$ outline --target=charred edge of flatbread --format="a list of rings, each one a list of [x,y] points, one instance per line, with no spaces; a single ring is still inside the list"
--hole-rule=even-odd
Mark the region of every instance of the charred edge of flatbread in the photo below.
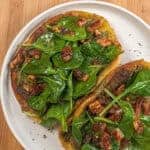
[[[34,31],[30,33],[20,46],[17,50],[15,55],[13,56],[15,57],[19,51],[19,50],[21,51],[23,49],[19,48],[23,45],[22,44],[29,44],[33,42],[38,38],[37,35],[39,30],[42,30],[43,33],[46,32],[46,25],[48,24],[52,24],[59,20],[61,17],[70,16],[76,16],[83,17],[88,19],[89,18],[95,18],[102,19],[105,23],[106,26],[107,24],[107,31],[109,28],[109,33],[110,31],[111,35],[110,39],[113,41],[117,41],[116,36],[114,31],[109,24],[109,23],[104,17],[94,14],[82,11],[68,11],[70,12],[65,12],[67,13],[57,15],[46,20],[41,23],[34,29],[31,29]],[[16,82],[17,84],[17,79],[13,79],[12,75],[13,73],[11,70],[12,87],[15,94],[16,98],[18,101],[21,107],[23,112],[25,112],[29,117],[33,117],[31,118],[38,121],[36,122],[40,122],[40,120],[41,120],[36,112],[28,106],[27,101],[22,95],[17,92],[17,87],[18,89]],[[119,56],[111,63],[110,68],[108,65],[108,69],[102,72],[98,79],[96,86],[101,82],[105,75],[111,71],[114,67],[116,67],[119,62],[120,58],[120,56]],[[79,99],[79,103],[80,105],[80,101]],[[121,50],[121,45],[120,48]]]
[[[96,91],[92,93],[83,99],[82,97],[82,101],[79,106],[79,103],[78,106],[72,115],[69,119],[69,124],[71,123],[72,119],[79,117],[90,103],[101,93],[104,87],[109,87],[112,91],[113,85],[111,88],[109,85],[110,83],[113,84],[113,79],[116,82],[118,82],[117,85],[118,86],[125,82],[125,81],[128,77],[129,76],[133,73],[141,69],[145,68],[150,69],[150,62],[147,62],[143,60],[136,60],[138,61],[133,61],[115,68],[108,73],[110,74],[107,74],[100,85],[96,90]],[[66,148],[70,148],[70,150],[76,150],[75,145],[72,144],[72,142],[69,142],[64,138],[62,133],[60,129],[59,137],[60,135],[60,139],[62,143],[62,144],[66,150],[68,149]],[[122,78],[122,76],[123,72],[127,72],[129,74],[125,77],[127,78]]]

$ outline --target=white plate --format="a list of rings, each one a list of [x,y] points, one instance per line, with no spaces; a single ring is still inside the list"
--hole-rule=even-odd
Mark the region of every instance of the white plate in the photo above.
[[[16,50],[17,45],[21,43],[30,31],[36,26],[43,20],[51,17],[60,13],[71,10],[80,10],[89,11],[89,12],[104,16],[110,23],[115,30],[118,38],[122,45],[125,52],[123,55],[121,64],[133,60],[143,58],[150,61],[150,44],[149,40],[150,34],[150,28],[148,24],[147,24],[141,19],[132,13],[118,6],[109,3],[92,1],[75,1],[77,2],[72,2],[59,5],[49,9],[36,17],[27,24],[19,33],[12,43],[6,55],[2,69],[1,78],[1,101],[6,120],[13,133],[18,140],[23,146],[25,149],[36,150],[62,150],[63,148],[60,143],[57,136],[57,132],[51,132],[41,126],[37,124],[34,124],[32,120],[25,116],[21,111],[18,103],[15,98],[11,88],[9,74],[8,64],[11,58],[14,54]],[[46,134],[46,138],[42,137]]]

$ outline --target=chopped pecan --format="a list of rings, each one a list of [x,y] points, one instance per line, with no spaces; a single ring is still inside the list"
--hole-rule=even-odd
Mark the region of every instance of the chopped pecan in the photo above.
[[[32,41],[36,41],[38,37],[42,35],[46,30],[45,27],[41,26],[31,35],[31,37]]]
[[[94,31],[95,35],[96,36],[102,35],[101,34],[101,32],[97,29]]]
[[[149,100],[145,100],[142,105],[144,115],[150,115],[150,101]]]
[[[25,58],[25,50],[21,49],[20,49],[13,60],[10,62],[10,68],[13,69],[17,66],[22,64],[24,62]]]
[[[98,39],[96,42],[102,46],[104,47],[108,46],[112,44],[111,40],[107,39]]]
[[[88,28],[88,31],[92,32],[92,33],[96,31],[94,30],[96,30],[102,26],[102,22],[99,18],[97,21],[96,19],[93,23],[92,22]]]
[[[35,81],[36,77],[33,75],[28,75],[27,79],[28,78],[30,80]]]
[[[118,129],[116,129],[113,131],[112,132],[113,137],[117,140],[115,141],[121,142],[122,138],[123,140],[123,135],[121,131]]]
[[[88,107],[91,113],[94,114],[98,114],[103,110],[103,106],[101,104],[99,100],[95,100],[94,102],[90,103]]]
[[[69,46],[67,46],[63,48],[61,52],[61,57],[64,62],[67,62],[71,60],[72,59],[73,51],[72,53],[72,48]]]
[[[111,150],[111,136],[106,132],[104,132],[100,140],[100,147],[105,150]]]
[[[87,81],[89,79],[89,75],[79,70],[80,69],[75,69],[73,72],[74,77],[78,80],[81,81]]]
[[[125,89],[125,84],[122,84],[116,89],[115,94],[116,95],[118,95],[122,93]]]
[[[31,50],[30,49],[29,54],[30,56],[36,59],[39,59],[41,55],[41,52],[39,50],[35,49]]]
[[[86,23],[86,19],[82,18],[80,18],[77,22],[78,26],[81,27],[85,25]]]

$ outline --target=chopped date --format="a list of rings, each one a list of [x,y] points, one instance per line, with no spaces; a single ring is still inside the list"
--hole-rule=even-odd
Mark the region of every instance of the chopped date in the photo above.
[[[116,129],[113,131],[112,132],[113,137],[117,140],[115,141],[121,142],[122,138],[123,140],[123,135],[121,131],[118,129]]]
[[[73,72],[74,77],[78,80],[81,81],[87,81],[89,79],[89,75],[79,70],[80,69],[75,69]]]
[[[69,46],[67,46],[63,48],[61,52],[61,57],[64,62],[67,62],[71,60],[72,59],[73,51],[72,53],[72,48]]]
[[[88,107],[91,113],[94,114],[98,114],[103,110],[103,106],[101,104],[99,100],[95,100],[94,102],[90,103]]]
[[[105,150],[111,150],[111,136],[106,132],[104,132],[100,140],[100,147],[104,149]]]

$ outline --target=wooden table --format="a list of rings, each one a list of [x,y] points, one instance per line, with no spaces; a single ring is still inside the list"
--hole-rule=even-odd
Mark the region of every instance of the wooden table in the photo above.
[[[9,45],[20,29],[29,21],[35,16],[39,14],[41,12],[57,4],[62,3],[70,0],[0,0],[0,69],[1,67],[4,56],[6,53]],[[148,23],[150,24],[150,5],[149,0],[105,0],[107,1],[124,7],[135,13],[142,18]],[[1,107],[0,108],[0,149],[3,150],[19,150],[23,149],[13,136],[4,119],[4,118]]]

